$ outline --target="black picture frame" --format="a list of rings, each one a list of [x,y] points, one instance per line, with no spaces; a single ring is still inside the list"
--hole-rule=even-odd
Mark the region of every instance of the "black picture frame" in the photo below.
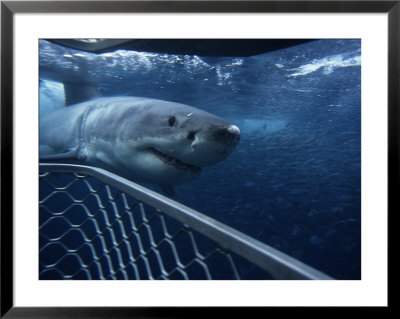
[[[217,316],[226,316],[226,308],[204,308],[199,309],[172,307],[149,308],[143,307],[58,307],[54,308],[42,307],[27,308],[14,306],[13,291],[13,144],[13,21],[15,13],[80,13],[157,12],[181,13],[200,12],[242,12],[253,13],[258,12],[281,13],[299,12],[322,13],[388,13],[388,54],[388,115],[388,160],[388,219],[398,211],[399,167],[399,149],[400,137],[398,123],[399,118],[400,78],[400,1],[276,1],[1,1],[1,8],[1,283],[1,318],[173,318],[182,317],[189,318],[207,313]],[[307,308],[292,308],[286,309],[300,315]],[[235,309],[236,316],[241,313],[249,316],[247,308]],[[389,307],[382,307],[385,311],[392,305],[390,296],[388,302]]]

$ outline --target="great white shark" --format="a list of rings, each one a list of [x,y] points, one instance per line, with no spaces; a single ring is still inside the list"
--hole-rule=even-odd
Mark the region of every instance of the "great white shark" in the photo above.
[[[213,165],[223,160],[234,150],[240,139],[240,131],[238,127],[212,114],[184,104],[141,97],[111,97],[97,99],[62,108],[40,116],[40,161],[78,161],[86,164],[103,168],[129,179],[156,184],[168,190],[170,185],[188,182],[198,176],[202,168]]]

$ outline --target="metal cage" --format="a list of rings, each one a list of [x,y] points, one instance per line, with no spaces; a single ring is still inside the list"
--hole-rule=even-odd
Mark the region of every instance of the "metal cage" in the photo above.
[[[40,163],[39,181],[39,279],[214,279],[334,279],[325,274],[257,240],[184,205],[144,187],[102,169],[81,165]]]

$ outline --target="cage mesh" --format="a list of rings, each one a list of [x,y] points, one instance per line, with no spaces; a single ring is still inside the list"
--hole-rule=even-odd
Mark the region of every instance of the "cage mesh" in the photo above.
[[[41,172],[39,176],[39,279],[193,279],[271,279],[269,274],[232,252],[227,251],[205,236],[160,211],[109,185],[93,177],[75,173]]]

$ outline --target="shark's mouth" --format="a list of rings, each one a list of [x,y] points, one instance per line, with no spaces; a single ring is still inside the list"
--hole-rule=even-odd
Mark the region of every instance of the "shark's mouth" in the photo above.
[[[178,159],[163,153],[156,149],[150,146],[149,151],[151,152],[161,160],[167,165],[175,167],[177,169],[185,171],[190,171],[193,173],[199,173],[201,170],[201,168],[193,165],[189,164],[183,162]]]

